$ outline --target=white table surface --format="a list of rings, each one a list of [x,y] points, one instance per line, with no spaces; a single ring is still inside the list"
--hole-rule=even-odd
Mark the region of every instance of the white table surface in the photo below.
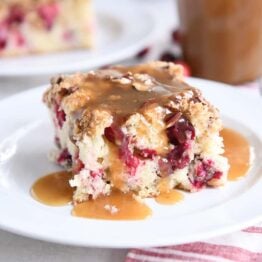
[[[117,262],[124,261],[128,249],[111,249],[76,247],[60,245],[27,238],[25,237],[19,236],[0,230],[0,261],[11,262],[15,261],[24,262],[38,261],[41,262],[47,261],[58,262],[68,262],[72,261],[77,262],[79,261],[84,262]],[[0,100],[5,98],[11,95],[33,87],[48,83],[50,76],[41,76],[32,78],[28,77],[24,78],[0,78]],[[174,21],[174,15],[175,9],[173,0],[136,0],[151,9],[157,15],[160,24],[160,28],[162,28],[162,34],[168,33],[177,21]]]

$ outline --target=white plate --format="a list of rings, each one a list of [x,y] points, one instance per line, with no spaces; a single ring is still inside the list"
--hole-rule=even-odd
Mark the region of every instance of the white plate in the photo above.
[[[96,47],[93,51],[86,50],[70,51],[44,55],[34,55],[25,57],[11,58],[0,58],[0,76],[21,76],[32,75],[49,74],[78,71],[89,69],[113,63],[122,59],[125,59],[136,54],[142,48],[147,45],[152,41],[156,28],[155,19],[151,12],[141,7],[137,1],[128,0],[120,1],[116,4],[113,1],[103,0],[94,1],[96,5],[97,21],[97,32]]]
[[[245,178],[237,182],[230,182],[222,189],[208,189],[192,194],[185,194],[185,200],[175,205],[168,206],[158,205],[152,200],[147,201],[153,210],[152,218],[142,221],[108,221],[77,218],[70,215],[71,206],[61,207],[51,207],[43,205],[33,199],[29,193],[30,186],[39,177],[58,168],[58,167],[48,162],[46,155],[53,146],[53,131],[49,122],[47,111],[41,101],[42,94],[45,88],[41,87],[16,95],[0,102],[1,117],[0,142],[0,227],[11,232],[31,237],[60,243],[84,246],[115,247],[129,247],[156,246],[189,242],[224,234],[247,226],[262,220],[262,206],[259,201],[262,197],[261,165],[262,161],[262,148],[261,144],[262,130],[261,119],[262,103],[259,98],[245,96],[228,86],[214,82],[195,79],[188,79],[191,84],[202,89],[205,95],[220,109],[223,116],[225,126],[234,128],[246,136],[254,150],[255,157],[253,167]]]

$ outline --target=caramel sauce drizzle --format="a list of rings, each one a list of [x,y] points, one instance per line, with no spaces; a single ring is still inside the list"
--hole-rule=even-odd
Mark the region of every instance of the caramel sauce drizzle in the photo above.
[[[182,95],[186,92],[191,91],[192,99],[199,95],[197,90],[182,82],[166,71],[164,70],[149,68],[145,66],[137,66],[135,67],[118,67],[110,69],[99,70],[94,74],[89,74],[81,87],[86,92],[89,99],[84,107],[91,111],[97,108],[112,112],[116,117],[127,116],[135,112],[137,112],[145,106],[152,103],[157,102],[156,105],[165,105],[172,100],[176,101],[176,95],[180,94]],[[141,74],[137,76],[136,74]]]
[[[157,203],[167,205],[175,204],[183,200],[184,198],[184,196],[182,192],[172,189],[174,190],[172,190],[165,192],[161,192],[155,199]]]
[[[228,180],[232,181],[237,180],[246,175],[250,167],[250,148],[248,140],[242,135],[239,133],[231,129],[225,128],[221,131],[221,136],[223,137],[224,141],[224,150],[225,148],[224,156],[227,157],[230,167],[228,175]]]
[[[111,192],[110,196],[101,196],[94,200],[89,200],[85,202],[77,204],[73,207],[72,215],[80,217],[115,220],[140,220],[149,217],[152,213],[151,209],[145,204],[136,200],[130,192],[126,194],[116,189]],[[70,172],[62,171],[60,172],[56,172],[40,178],[34,183],[31,189],[31,194],[33,198],[42,203],[51,206],[62,206],[68,204],[72,201],[74,188],[70,187],[69,182],[73,175]]]
[[[109,169],[109,174],[111,183],[112,183],[114,188],[119,190],[124,189],[125,185],[122,175],[124,172],[124,168],[125,168],[122,161],[119,158],[119,152],[117,147],[113,144],[109,142],[107,142],[108,147],[109,151],[109,164],[110,162]]]
[[[61,171],[59,172],[55,172],[40,178],[34,183],[31,189],[31,194],[33,198],[42,203],[47,205],[54,206],[62,206],[68,204],[72,201],[72,199],[74,188],[70,187],[69,182],[69,181],[72,177],[72,173],[65,171]]]
[[[113,190],[109,196],[101,196],[94,200],[90,200],[82,203],[76,204],[73,208],[72,215],[80,217],[93,218],[97,219],[120,220],[139,220],[144,219],[148,217],[152,214],[152,210],[145,204],[134,199],[131,193],[124,193],[118,190]]]
[[[170,178],[168,177],[161,179],[158,184],[158,189],[160,192],[160,194],[159,195],[155,197],[155,201],[160,204],[168,205],[175,204],[180,201],[183,200],[184,196],[182,192],[174,189],[170,189]]]

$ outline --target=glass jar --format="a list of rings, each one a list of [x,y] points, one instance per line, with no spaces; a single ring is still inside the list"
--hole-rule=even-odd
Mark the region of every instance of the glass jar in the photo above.
[[[178,4],[180,20],[180,25],[182,46],[184,57],[191,67],[194,76],[235,84],[241,83],[256,79],[262,75],[262,0],[178,0]]]

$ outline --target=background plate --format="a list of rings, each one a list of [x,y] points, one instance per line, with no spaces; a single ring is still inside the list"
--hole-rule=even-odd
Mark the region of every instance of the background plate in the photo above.
[[[144,47],[151,42],[156,30],[156,23],[153,14],[140,6],[138,1],[126,0],[120,1],[113,5],[111,1],[95,0],[97,18],[97,23],[96,27],[97,31],[96,47],[93,51],[85,50],[80,50],[63,52],[43,55],[35,55],[23,57],[11,58],[0,58],[0,76],[21,76],[32,75],[51,74],[84,70],[93,68],[116,62],[134,55]]]

